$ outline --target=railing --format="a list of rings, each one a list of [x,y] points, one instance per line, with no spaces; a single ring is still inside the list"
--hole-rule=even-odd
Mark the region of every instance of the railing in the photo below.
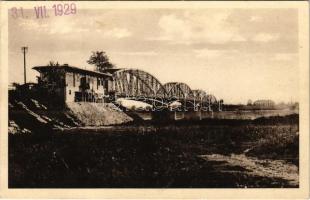
[[[75,92],[75,100],[73,101],[78,102],[90,102],[103,103],[104,101],[103,96],[104,95],[100,93],[88,92]]]

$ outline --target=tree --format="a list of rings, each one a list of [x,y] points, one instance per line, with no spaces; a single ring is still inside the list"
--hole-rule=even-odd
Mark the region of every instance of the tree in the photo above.
[[[109,62],[109,58],[108,57],[104,51],[95,51],[97,52],[92,52],[92,54],[87,62],[89,64],[95,65],[97,71],[103,71],[107,69],[110,69],[114,67],[112,63]]]
[[[56,64],[54,61],[49,61],[48,67],[49,66],[55,66],[56,67],[57,66],[58,68],[59,64],[57,60]]]
[[[53,92],[60,87],[62,87],[65,85],[65,81],[63,72],[61,68],[58,66],[60,66],[58,62],[50,61],[47,66],[51,67],[50,68],[50,72],[45,74],[44,78],[42,80],[39,76],[39,81],[38,81],[42,87],[47,87],[50,92]]]

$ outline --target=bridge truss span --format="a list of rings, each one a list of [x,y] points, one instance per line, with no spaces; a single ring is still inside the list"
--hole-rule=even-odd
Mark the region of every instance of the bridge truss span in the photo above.
[[[193,94],[191,89],[187,84],[180,82],[169,82],[165,84],[164,83],[163,87],[166,92],[167,92],[168,96],[168,97],[172,98],[181,99],[188,99],[193,98]],[[161,93],[161,91],[158,92]]]
[[[167,106],[177,101],[185,107],[206,107],[212,104],[217,104],[218,102],[214,95],[208,94],[202,90],[192,90],[186,83],[178,82],[170,82],[163,84],[155,77],[149,73],[142,70],[134,69],[119,69],[113,72],[113,93],[114,91],[117,98],[125,98],[134,100],[141,101],[154,105]]]
[[[125,97],[126,96],[133,96],[138,97],[136,96],[153,97],[166,97],[167,93],[162,84],[161,84],[157,78],[146,72],[141,70],[135,69],[124,69],[116,71],[113,75],[113,80],[116,95]],[[159,94],[158,95],[158,91],[163,91]]]

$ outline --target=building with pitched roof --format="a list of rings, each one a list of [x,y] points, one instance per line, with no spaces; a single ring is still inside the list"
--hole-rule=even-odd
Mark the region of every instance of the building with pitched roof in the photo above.
[[[65,64],[64,65],[46,66],[36,66],[32,68],[39,72],[38,83],[39,86],[46,89],[47,93],[51,95],[56,95],[56,99],[57,98],[64,103],[85,101],[88,102],[104,102],[104,98],[108,93],[109,90],[112,86],[112,75],[109,73],[105,73],[83,69]]]

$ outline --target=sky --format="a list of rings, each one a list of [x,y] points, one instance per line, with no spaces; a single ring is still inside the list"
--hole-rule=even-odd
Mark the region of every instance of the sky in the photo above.
[[[266,99],[271,99],[277,102],[298,101],[298,10],[282,8],[276,9],[268,9],[264,8],[254,9],[231,8],[231,9],[206,8],[202,9],[118,9],[78,10],[75,15],[59,16],[53,16],[43,19],[36,19],[33,10],[23,10],[28,19],[9,17],[9,81],[23,83],[23,56],[21,50],[21,46],[28,46],[27,59],[27,80],[36,82],[37,71],[30,69],[34,66],[45,65],[52,61],[88,69],[94,68],[86,62],[92,51],[105,51],[113,64],[120,68],[134,68],[146,71],[156,77],[163,84],[169,82],[183,82],[187,84],[193,89],[201,89],[215,95],[218,99],[222,99],[227,103],[245,103],[249,100]]]

